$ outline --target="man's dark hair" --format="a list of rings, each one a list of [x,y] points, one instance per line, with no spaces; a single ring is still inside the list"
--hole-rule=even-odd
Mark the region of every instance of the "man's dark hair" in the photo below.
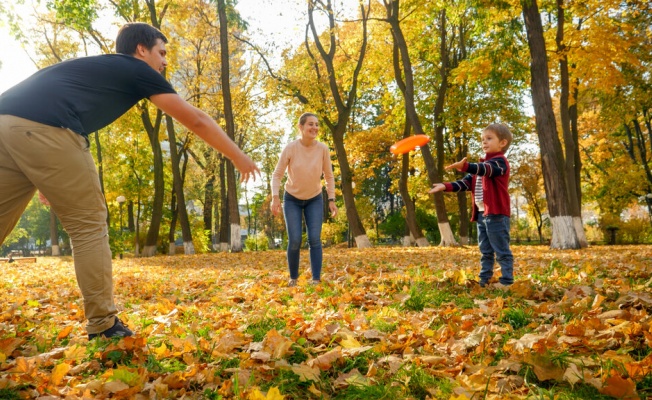
[[[134,55],[139,44],[144,45],[149,51],[157,44],[157,39],[161,39],[164,43],[168,42],[167,38],[159,30],[148,24],[144,23],[128,23],[121,27],[116,38],[116,52],[120,54]]]

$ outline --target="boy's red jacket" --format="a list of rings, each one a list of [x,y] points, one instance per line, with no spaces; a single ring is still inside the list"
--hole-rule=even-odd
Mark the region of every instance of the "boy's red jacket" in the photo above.
[[[511,205],[508,189],[510,170],[510,166],[503,152],[487,153],[484,158],[481,158],[479,163],[465,163],[461,171],[469,173],[463,178],[457,181],[444,183],[447,192],[469,191],[474,192],[477,176],[482,176],[482,187],[484,207],[484,215],[505,215],[509,217],[511,214]],[[473,195],[473,209],[471,221],[477,221],[478,209]]]

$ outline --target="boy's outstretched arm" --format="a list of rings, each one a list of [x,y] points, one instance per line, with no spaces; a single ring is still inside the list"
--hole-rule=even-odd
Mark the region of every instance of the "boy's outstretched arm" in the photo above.
[[[458,171],[463,172],[463,168],[467,160],[465,156],[462,160],[456,162],[445,167],[446,170],[452,169],[456,169]]]
[[[431,194],[439,192],[444,191],[446,187],[445,186],[443,183],[435,183],[431,189],[427,192]]]

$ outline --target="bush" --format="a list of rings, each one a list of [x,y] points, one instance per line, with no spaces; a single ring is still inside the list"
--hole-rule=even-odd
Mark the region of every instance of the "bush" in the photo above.
[[[622,242],[637,244],[650,242],[652,235],[652,229],[649,220],[644,218],[632,218],[627,221],[623,222],[620,227],[620,232]]]
[[[250,251],[264,251],[268,250],[269,246],[268,239],[264,232],[260,232],[254,236],[252,235],[247,237],[244,242],[245,250]]]

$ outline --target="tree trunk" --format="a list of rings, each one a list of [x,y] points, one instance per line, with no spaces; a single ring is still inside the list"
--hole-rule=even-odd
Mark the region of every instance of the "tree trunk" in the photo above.
[[[390,25],[395,46],[399,51],[404,81],[401,77],[401,71],[397,71],[395,65],[395,79],[404,96],[405,106],[408,120],[412,127],[415,134],[420,134],[424,132],[416,110],[414,96],[414,82],[411,62],[406,41],[400,27],[399,14],[399,0],[384,0],[387,13],[387,20]],[[440,246],[446,246],[457,245],[448,218],[443,195],[442,193],[435,193],[434,198],[435,205],[441,237]],[[447,81],[446,76],[448,68],[446,59],[447,55],[445,39],[445,29],[442,28],[443,36],[442,51],[442,75],[443,79],[439,90],[435,112],[435,117],[441,114],[439,107],[443,112],[444,98],[447,87]],[[429,180],[431,184],[442,182],[441,174],[430,151],[430,147],[427,143],[421,150],[428,173]],[[443,153],[443,127],[441,127],[440,138],[437,144],[440,148],[439,152]],[[444,158],[440,157],[442,164]]]
[[[467,245],[471,243],[470,230],[470,221],[468,201],[468,197],[466,192],[457,192],[459,220],[460,218],[459,238],[460,244]],[[468,141],[463,137],[457,144],[456,148],[458,149],[456,160],[460,160],[464,158],[468,152]]]
[[[61,254],[59,245],[59,241],[57,225],[57,218],[55,213],[50,206],[50,228],[51,250],[52,256],[60,256]]]
[[[337,48],[335,19],[331,0],[326,0],[326,9],[329,21],[328,37],[330,50],[326,51],[322,43],[313,18],[313,14],[316,3],[323,3],[310,0],[308,6],[309,26],[316,46],[328,73],[328,82],[333,100],[337,109],[337,120],[334,124],[328,115],[332,113],[324,111],[321,116],[331,132],[341,173],[341,189],[345,204],[347,218],[352,235],[355,239],[358,248],[372,247],[368,238],[355,204],[355,199],[353,191],[353,175],[348,162],[347,153],[344,146],[344,135],[357,94],[358,78],[366,52],[368,11],[360,3],[363,31],[362,43],[359,50],[357,64],[351,79],[351,85],[345,100],[339,91],[341,86],[338,82],[333,62]],[[319,63],[315,62],[316,73],[320,76]],[[315,57],[310,53],[311,57]]]
[[[557,0],[557,33],[556,37],[557,49],[559,60],[561,92],[560,101],[560,117],[565,149],[565,171],[568,186],[567,190],[570,209],[578,240],[581,248],[589,246],[585,235],[581,218],[581,201],[580,203],[581,189],[580,182],[578,181],[580,165],[575,164],[579,157],[578,137],[573,134],[571,127],[570,88],[569,68],[567,54],[567,49],[564,42],[564,29],[565,17],[563,5],[564,0]]]
[[[129,232],[133,233],[135,232],[134,217],[134,204],[133,200],[129,200],[128,202],[127,209],[127,217],[128,219],[127,224]]]
[[[183,188],[183,181],[180,170],[180,159],[177,148],[176,135],[174,131],[174,120],[168,115],[166,115],[166,124],[170,146],[170,152],[174,189],[177,199],[177,209],[184,245],[184,254],[189,255],[195,254],[195,252],[186,205],[185,196]]]
[[[406,210],[406,225],[412,241],[416,241],[417,245],[421,247],[429,246],[429,244],[416,220],[416,212],[415,205],[409,193],[408,185],[409,173],[409,154],[402,154],[402,161],[401,176],[399,182],[399,188]],[[406,120],[404,132],[404,137],[408,137],[410,134],[410,125]]]
[[[228,24],[227,20],[225,0],[217,0],[220,28],[221,79],[226,125],[226,132],[231,139],[235,141],[235,125],[234,121],[230,88],[229,58],[228,33]],[[240,252],[243,250],[240,232],[240,218],[237,193],[237,185],[234,166],[231,161],[227,161],[227,166],[226,170],[227,174],[229,217],[230,229],[230,243],[232,252]]]
[[[580,245],[576,232],[568,198],[564,158],[557,130],[550,92],[546,51],[541,20],[536,0],[524,0],[522,4],[527,33],[527,38],[531,56],[531,87],[537,132],[541,149],[542,167],[544,178],[544,183],[552,227],[552,236],[551,247],[557,249],[579,249]]]
[[[220,214],[219,244],[220,251],[228,251],[229,247],[229,233],[230,229],[229,220],[229,209],[228,205],[229,201],[227,194],[226,179],[226,164],[228,161],[222,156],[220,163]]]
[[[103,171],[104,173],[103,164],[102,149],[100,140],[99,139],[99,132],[95,132],[93,136],[94,136],[94,140],[96,147],[97,167],[101,190],[104,195],[104,200],[105,206],[107,210],[107,220],[106,218],[107,225],[110,225],[110,214],[108,211],[109,209],[106,197],[104,186]]]
[[[203,216],[204,230],[210,233],[208,239],[210,243],[208,248],[212,249],[212,245],[214,242],[215,231],[213,225],[214,194],[215,175],[211,172],[206,183],[204,187],[204,197]]]
[[[174,189],[173,189],[171,197],[170,209],[172,212],[168,237],[168,243],[169,241],[168,250],[168,255],[172,256],[176,254],[176,242],[175,244],[176,236],[176,225],[178,217],[177,197]]]
[[[409,153],[402,155],[402,164],[401,175],[399,181],[399,188],[406,210],[406,225],[408,229],[409,237],[405,237],[403,242],[404,246],[411,246],[413,241],[416,241],[417,245],[421,247],[430,246],[417,222],[416,217],[416,209],[408,190],[409,166]],[[404,96],[405,101],[407,101],[406,91],[407,91],[406,83],[402,80],[402,73],[400,65],[400,49],[398,44],[400,40],[394,39],[392,64],[393,64],[395,79]],[[404,128],[403,139],[410,136],[412,124],[409,115],[406,110],[406,119]],[[400,27],[396,22],[396,28],[400,31]],[[402,38],[402,32],[399,33]]]
[[[156,247],[158,240],[159,231],[163,215],[164,191],[164,179],[163,156],[161,146],[158,138],[163,114],[157,109],[155,122],[152,124],[146,104],[142,104],[141,119],[147,133],[153,153],[154,192],[154,197],[152,207],[152,214],[143,249],[141,256],[150,257],[156,255]]]

